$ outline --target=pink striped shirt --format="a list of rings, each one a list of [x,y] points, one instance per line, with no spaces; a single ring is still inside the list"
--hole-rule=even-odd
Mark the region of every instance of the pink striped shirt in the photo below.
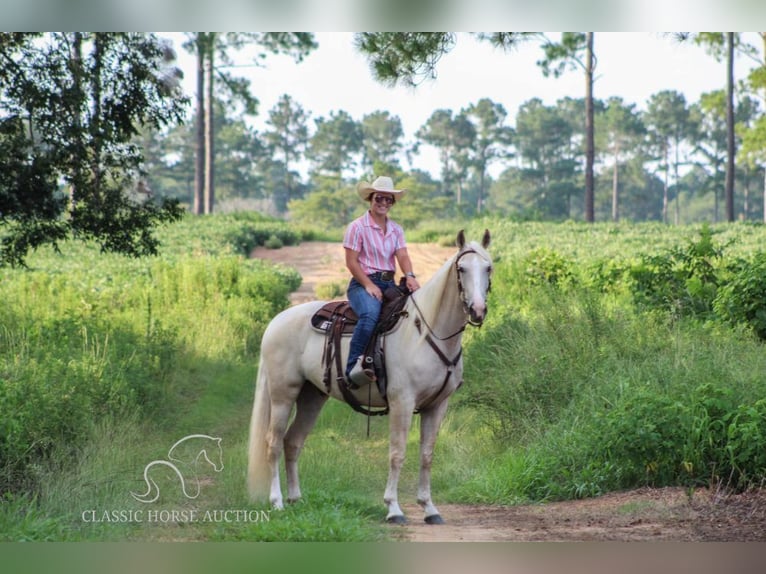
[[[382,228],[375,222],[368,211],[349,224],[344,235],[343,246],[359,253],[358,259],[364,272],[368,275],[379,271],[396,271],[395,252],[400,249],[406,247],[404,232],[401,226],[390,219],[387,222],[385,236]]]

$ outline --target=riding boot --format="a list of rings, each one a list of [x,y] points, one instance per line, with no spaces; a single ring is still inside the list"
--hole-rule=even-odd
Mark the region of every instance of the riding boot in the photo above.
[[[358,389],[362,386],[370,384],[375,381],[375,374],[372,366],[372,362],[371,358],[360,356],[353,367],[347,374],[347,378],[349,381],[349,386],[354,389]]]

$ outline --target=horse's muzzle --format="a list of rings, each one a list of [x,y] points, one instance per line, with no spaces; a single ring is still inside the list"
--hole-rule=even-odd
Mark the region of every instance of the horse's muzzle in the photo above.
[[[479,305],[475,303],[472,305],[466,306],[466,309],[468,317],[468,322],[472,325],[478,327],[482,325],[484,320],[486,316],[487,308],[485,304]]]

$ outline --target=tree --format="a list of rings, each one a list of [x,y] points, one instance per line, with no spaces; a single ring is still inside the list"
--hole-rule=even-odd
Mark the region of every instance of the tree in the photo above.
[[[391,116],[388,111],[376,111],[363,116],[361,125],[363,137],[363,165],[369,168],[373,167],[377,161],[395,168],[399,166],[398,155],[402,148],[403,127],[398,116]]]
[[[411,86],[416,86],[425,79],[434,79],[436,66],[442,57],[454,48],[457,36],[452,33],[375,33],[359,33],[355,37],[355,47],[369,58],[374,78],[393,86],[399,81]],[[594,156],[593,131],[593,100],[592,91],[595,60],[593,52],[594,33],[563,33],[561,43],[552,42],[542,33],[499,32],[488,34],[477,34],[478,38],[508,50],[526,41],[541,40],[545,56],[539,63],[545,75],[552,73],[556,78],[570,67],[582,66],[586,74],[586,111],[585,212],[586,222],[594,221],[593,194],[593,168]]]
[[[594,222],[595,218],[594,203],[594,161],[595,155],[594,132],[594,108],[593,91],[594,75],[596,62],[593,50],[594,44],[594,32],[562,34],[561,42],[557,43],[546,40],[543,45],[545,58],[537,63],[542,69],[545,76],[552,75],[557,78],[569,69],[583,68],[585,75],[586,82],[585,95],[585,131],[586,135],[585,150],[585,222]]]
[[[645,129],[634,104],[626,105],[620,97],[613,97],[608,100],[604,111],[596,116],[597,133],[601,134],[599,147],[611,156],[612,162],[612,208],[611,213],[613,222],[619,221],[619,166],[628,159],[631,151],[637,148],[641,137],[645,134]]]
[[[280,156],[284,170],[284,182],[285,196],[282,201],[282,206],[296,197],[295,186],[293,180],[295,174],[291,168],[294,162],[298,160],[306,148],[309,140],[307,122],[310,115],[287,94],[284,94],[270,112],[267,123],[272,129],[263,133],[264,138],[274,154]]]
[[[360,124],[353,119],[346,111],[341,110],[337,112],[330,112],[329,118],[321,117],[315,120],[316,130],[310,139],[307,155],[314,165],[314,171],[320,174],[334,175],[339,184],[343,179],[343,171],[356,165],[356,156],[362,152],[362,133]]]
[[[3,264],[23,265],[28,251],[46,243],[55,246],[67,237],[97,241],[103,250],[138,256],[157,253],[158,242],[151,233],[156,224],[176,220],[182,213],[175,200],[158,203],[143,194],[139,199],[132,192],[142,174],[142,153],[133,141],[141,128],[159,128],[182,120],[185,101],[177,81],[180,74],[170,63],[174,57],[171,49],[152,34],[120,33],[4,34],[0,34],[0,222],[3,226],[0,259]],[[69,190],[67,198],[60,184]]]
[[[754,166],[760,163],[763,170],[763,221],[766,222],[766,115],[762,115],[747,129],[742,134],[743,141],[740,151],[744,159],[749,165]],[[766,32],[758,32],[762,42],[762,55],[760,60],[755,58],[758,66],[751,71],[747,80],[748,85],[753,92],[760,94],[762,101],[766,103]]]
[[[566,112],[571,102],[561,100],[557,106],[545,106],[539,98],[533,98],[522,105],[517,113],[515,141],[517,153],[521,164],[520,172],[514,176],[507,173],[503,180],[510,182],[516,179],[521,184],[520,188],[526,197],[520,199],[519,203],[523,210],[545,216],[563,219],[571,216],[571,197],[574,190],[573,181],[578,174],[576,161],[571,154],[573,129]]]
[[[474,152],[473,165],[479,177],[479,191],[477,201],[477,212],[480,213],[485,199],[486,177],[488,166],[497,159],[509,157],[508,149],[512,143],[513,129],[504,125],[507,115],[505,108],[500,103],[495,103],[487,98],[483,98],[475,104],[470,105],[464,112],[468,118],[474,120],[476,136],[474,146]]]
[[[248,46],[257,47],[253,65],[260,65],[269,54],[287,54],[299,62],[317,46],[312,33],[265,32],[239,33],[198,32],[189,34],[183,47],[197,55],[197,78],[196,111],[197,133],[194,213],[212,213],[215,201],[214,180],[214,164],[213,117],[215,88],[219,85],[223,87],[222,94],[230,100],[243,103],[247,114],[256,114],[257,100],[249,94],[250,83],[247,79],[233,76],[228,70],[233,64],[229,50],[239,51]],[[222,64],[215,64],[218,59]]]
[[[727,147],[725,185],[725,205],[727,221],[734,221],[734,194],[736,145],[735,138],[735,122],[734,99],[735,86],[734,79],[734,58],[736,50],[746,53],[752,53],[752,47],[741,42],[740,34],[732,32],[720,33],[712,32],[694,34],[694,41],[705,48],[716,60],[725,60],[726,64],[726,129]]]
[[[696,151],[701,154],[712,169],[713,175],[710,182],[714,196],[714,222],[719,221],[719,189],[725,188],[725,171],[727,163],[727,129],[726,106],[726,93],[722,90],[702,94],[700,99],[699,106],[695,107],[695,111],[699,116],[699,136]]]
[[[743,139],[747,134],[752,132],[757,123],[763,116],[760,115],[758,101],[750,96],[739,96],[735,110],[735,126],[736,148],[742,151],[743,161],[739,162],[738,177],[742,181],[743,197],[741,214],[744,220],[749,219],[752,208],[750,185],[753,172],[752,168],[758,164],[748,160],[748,149],[743,146]]]
[[[451,110],[441,109],[435,111],[421,128],[415,134],[416,138],[438,149],[442,165],[441,175],[444,195],[450,195],[453,180],[457,186],[454,192],[456,205],[461,205],[463,186],[471,160],[470,151],[473,147],[477,131],[464,112],[459,113],[453,117]]]
[[[650,143],[658,152],[661,158],[664,172],[664,186],[662,204],[663,222],[668,223],[669,189],[669,178],[671,162],[671,151],[675,150],[675,159],[673,163],[676,184],[678,184],[678,169],[680,162],[679,151],[683,141],[692,135],[692,125],[689,111],[684,95],[674,90],[665,90],[652,95],[648,103],[647,110],[642,116],[650,138]],[[679,223],[679,204],[676,200],[676,223]]]

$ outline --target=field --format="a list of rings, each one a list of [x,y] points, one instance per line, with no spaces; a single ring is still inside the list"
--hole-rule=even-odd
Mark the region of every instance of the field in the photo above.
[[[494,279],[489,322],[466,337],[466,384],[454,402],[440,438],[434,470],[434,499],[454,525],[443,539],[560,540],[604,539],[620,531],[624,540],[763,540],[766,523],[759,487],[766,467],[766,383],[758,311],[744,293],[760,293],[759,252],[766,233],[761,226],[731,225],[707,229],[636,225],[521,224],[488,220],[467,225],[471,238],[488,226],[493,232]],[[317,275],[317,266],[338,274],[331,254],[304,256],[318,246],[337,246],[337,233],[300,230],[251,215],[190,219],[163,231],[164,252],[160,259],[130,260],[67,244],[62,255],[42,251],[30,259],[30,269],[6,271],[0,284],[3,300],[14,302],[0,311],[0,369],[3,413],[0,468],[5,492],[0,508],[0,529],[4,540],[372,541],[439,538],[438,530],[386,527],[381,499],[387,461],[386,420],[366,420],[339,403],[327,405],[301,459],[304,501],[279,513],[249,505],[244,488],[245,445],[260,336],[268,321],[301,287],[290,249],[314,262],[313,289],[323,298],[337,297],[342,279]],[[221,438],[223,469],[197,464],[198,497],[186,499],[169,467],[154,477],[162,498],[148,507],[130,495],[147,491],[143,470],[153,461],[165,460],[175,442],[195,434]],[[456,224],[438,222],[411,233],[417,270],[432,266],[448,255]],[[401,484],[403,501],[413,500],[417,469],[410,455]],[[558,509],[541,524],[536,504]],[[286,248],[263,251],[259,246],[275,238]],[[412,431],[409,454],[417,449],[417,431]],[[688,530],[691,523],[722,526]]]

